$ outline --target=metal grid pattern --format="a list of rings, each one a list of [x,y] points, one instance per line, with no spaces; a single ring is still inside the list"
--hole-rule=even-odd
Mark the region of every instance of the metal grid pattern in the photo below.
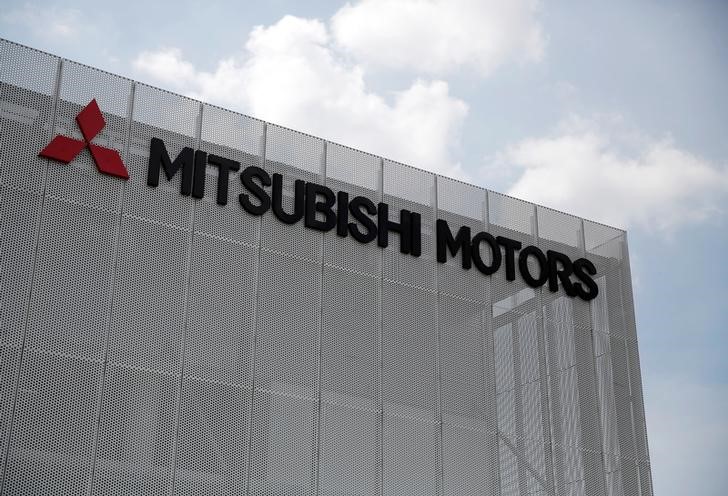
[[[25,342],[26,348],[35,349],[81,357],[93,360],[102,360],[104,352],[104,334],[97,331],[105,328],[109,308],[113,261],[114,233],[108,226],[114,227],[116,217],[112,213],[49,197],[45,201],[43,221],[41,225],[36,256],[36,271],[32,297],[30,303]],[[65,268],[78,264],[77,270],[69,271]],[[69,225],[68,219],[78,220]]]
[[[205,104],[8,42],[0,40],[0,494],[409,495],[511,494],[649,496],[652,490],[626,234],[620,231]],[[180,173],[151,190],[146,183],[150,138],[162,138],[172,159],[186,146],[283,175],[283,210],[293,212],[296,178],[389,204],[389,219],[398,221],[400,208],[421,213],[422,253],[419,257],[399,253],[399,234],[391,232],[386,250],[345,237],[280,222],[270,211],[259,217],[246,214],[237,203],[243,188],[236,172],[229,175],[227,205],[216,202],[219,170],[208,166],[203,199],[180,195]],[[599,294],[591,303],[506,278],[504,269],[489,277],[461,267],[460,254],[438,264],[435,257],[436,219],[444,219],[454,233],[461,226],[567,254],[572,260],[586,256],[597,266]],[[81,137],[74,116],[95,97],[107,123],[93,143],[118,150],[130,173],[128,182],[98,173],[87,149],[66,166],[36,156],[55,134]]]

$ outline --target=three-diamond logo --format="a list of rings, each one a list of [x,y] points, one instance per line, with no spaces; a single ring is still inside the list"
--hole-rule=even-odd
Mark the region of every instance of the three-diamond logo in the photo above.
[[[85,141],[78,140],[62,135],[58,135],[40,152],[39,156],[66,163],[71,162],[84,148],[88,147],[92,157],[99,171],[106,174],[127,179],[129,178],[128,172],[119,154],[116,150],[93,144],[92,141],[104,127],[106,124],[95,98],[89,104],[80,111],[76,117],[77,122]]]

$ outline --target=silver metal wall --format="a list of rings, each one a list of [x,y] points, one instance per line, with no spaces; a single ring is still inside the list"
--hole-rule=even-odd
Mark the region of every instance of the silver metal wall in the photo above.
[[[0,41],[0,470],[2,494],[196,494],[456,495],[477,494],[652,495],[651,480],[625,232],[429,173],[192,100],[5,41]],[[251,217],[236,204],[241,187],[236,175],[230,177],[231,203],[222,208],[214,202],[215,168],[208,168],[207,195],[202,201],[179,195],[179,177],[154,189],[145,185],[149,143],[152,136],[162,138],[173,157],[186,145],[284,174],[289,193],[296,177],[389,203],[392,213],[403,207],[422,213],[422,257],[400,255],[395,237],[388,249],[281,223],[271,216]],[[598,267],[599,297],[590,303],[504,279],[504,270],[490,277],[461,269],[458,258],[442,265],[435,262],[434,225],[436,218],[536,245],[592,260]],[[74,116],[95,97],[108,123],[94,142],[119,151],[132,177],[127,181],[99,174],[86,149],[68,166],[37,157],[55,133],[81,138]]]

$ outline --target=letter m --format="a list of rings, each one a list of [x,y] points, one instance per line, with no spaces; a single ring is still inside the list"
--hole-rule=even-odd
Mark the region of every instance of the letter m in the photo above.
[[[160,138],[152,138],[151,141],[148,170],[147,181],[147,186],[157,187],[159,183],[160,168],[163,168],[168,182],[182,168],[182,174],[180,190],[180,194],[187,196],[191,194],[194,162],[194,152],[192,148],[186,147],[182,149],[175,159],[171,161],[164,143]]]
[[[453,257],[462,249],[462,267],[469,270],[471,266],[471,235],[469,226],[462,226],[454,238],[446,221],[440,218],[436,222],[436,229],[437,261],[444,264],[447,260],[447,251],[448,249]]]

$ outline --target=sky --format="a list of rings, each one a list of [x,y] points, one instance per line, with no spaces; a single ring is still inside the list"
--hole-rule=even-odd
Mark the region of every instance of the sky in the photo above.
[[[728,190],[728,1],[623,1],[539,2],[535,0],[395,0],[224,2],[179,0],[175,2],[19,2],[4,0],[0,15],[0,37],[363,150],[627,230],[629,242],[654,489],[661,496],[692,494],[724,496],[728,491]]]

